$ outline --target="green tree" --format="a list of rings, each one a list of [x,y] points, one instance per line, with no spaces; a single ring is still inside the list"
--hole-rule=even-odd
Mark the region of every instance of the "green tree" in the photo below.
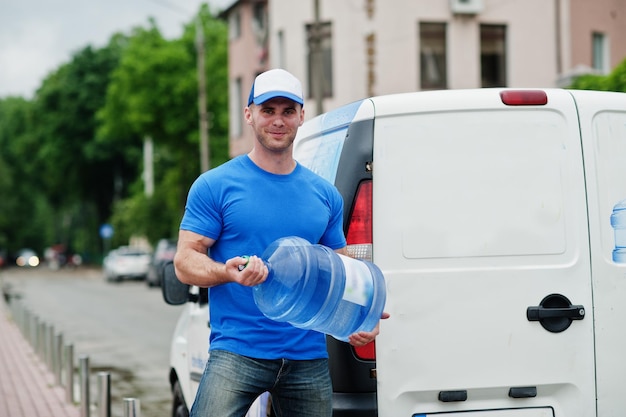
[[[22,98],[16,97],[10,97],[0,101],[0,194],[1,198],[0,207],[0,249],[4,248],[13,253],[21,247],[30,247],[39,251],[49,237],[50,229],[44,220],[51,210],[39,183],[35,161],[39,145],[32,129],[34,114],[32,103]]]
[[[607,81],[608,90],[622,92],[626,92],[626,59],[624,59],[607,77],[606,83]]]
[[[141,177],[123,200],[116,201],[112,221],[117,234],[114,243],[121,244],[135,234],[146,236],[154,243],[158,238],[175,236],[188,188],[199,172],[198,87],[195,41],[195,21],[186,26],[182,38],[170,41],[164,40],[153,21],[151,28],[135,28],[117,68],[113,72],[105,105],[97,115],[101,123],[98,136],[99,143],[116,144],[128,151],[135,150],[134,158],[140,166],[143,140],[150,137],[154,144],[154,168],[155,194],[149,197],[142,196]],[[227,33],[225,24],[211,16],[205,5],[200,11],[207,46],[206,57],[207,92],[209,113],[213,115],[211,130],[211,163],[217,165],[227,159],[228,106],[227,59]]]
[[[185,27],[181,39],[165,40],[152,20],[146,28],[134,28],[128,35],[114,34],[106,47],[99,49],[88,46],[47,76],[32,100],[13,97],[0,100],[0,249],[6,247],[13,251],[26,246],[39,250],[56,243],[64,243],[85,255],[101,253],[98,229],[103,222],[114,223],[114,244],[126,244],[132,235],[147,236],[153,243],[159,238],[176,236],[188,188],[199,173],[199,147],[196,49],[194,45],[196,18]],[[211,116],[211,166],[219,165],[228,158],[227,30],[224,22],[215,19],[204,5],[199,12],[206,41],[206,67],[208,110]],[[143,142],[149,136],[154,142],[155,193],[146,197],[143,187]]]
[[[62,65],[45,79],[35,95],[34,106],[33,134],[39,145],[34,159],[39,184],[53,210],[50,222],[54,229],[50,244],[61,243],[71,249],[86,253],[99,252],[98,225],[110,216],[110,205],[119,173],[134,178],[137,172],[123,163],[120,150],[113,147],[107,148],[94,143],[96,124],[95,112],[103,106],[111,72],[117,66],[125,41],[123,36],[115,35],[108,46],[97,50],[89,46],[76,53],[70,62]]]
[[[626,92],[626,58],[619,65],[615,67],[611,73],[605,76],[588,74],[577,77],[569,88],[575,89],[588,90]]]

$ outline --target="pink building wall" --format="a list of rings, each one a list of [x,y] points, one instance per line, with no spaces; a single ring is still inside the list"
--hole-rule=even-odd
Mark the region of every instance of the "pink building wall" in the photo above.
[[[571,60],[570,67],[583,66],[592,67],[592,33],[599,32],[608,35],[610,50],[609,70],[621,63],[626,57],[626,0],[570,0],[570,18]]]
[[[266,4],[266,1],[244,0],[239,0],[226,12],[230,16],[239,12],[241,32],[239,37],[231,39],[229,43],[228,60],[229,71],[230,119],[231,131],[229,141],[229,153],[231,157],[249,152],[253,142],[252,130],[243,120],[243,108],[246,104],[252,83],[257,74],[262,72],[268,68],[267,51],[260,45],[253,29],[253,8],[256,3]],[[233,130],[232,126],[237,123],[241,123],[241,135],[233,136]],[[235,89],[236,80],[241,80],[241,91],[239,92]],[[234,99],[238,93],[239,100]]]

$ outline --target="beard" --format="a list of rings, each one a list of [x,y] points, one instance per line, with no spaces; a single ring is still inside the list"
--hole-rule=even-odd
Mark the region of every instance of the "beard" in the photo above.
[[[295,134],[286,133],[281,139],[277,139],[273,138],[270,134],[263,132],[257,132],[256,137],[257,141],[262,147],[268,151],[275,153],[283,153],[291,150],[291,148],[295,139]]]

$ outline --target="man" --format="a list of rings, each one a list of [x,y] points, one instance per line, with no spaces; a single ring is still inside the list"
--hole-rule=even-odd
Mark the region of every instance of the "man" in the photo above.
[[[179,233],[178,248],[174,261],[178,278],[184,283],[209,288],[209,302],[211,329],[209,358],[190,416],[243,416],[256,397],[267,390],[271,393],[274,412],[278,416],[304,416],[319,417],[332,415],[332,388],[328,368],[325,335],[318,332],[299,329],[285,323],[269,320],[259,310],[253,301],[252,287],[265,281],[269,272],[259,256],[271,242],[286,236],[298,236],[312,243],[319,243],[346,255],[346,243],[342,228],[343,199],[334,186],[296,162],[292,154],[295,136],[304,119],[302,87],[298,79],[283,69],[274,69],[261,74],[255,80],[243,115],[255,134],[254,146],[249,154],[238,157],[200,176],[191,187]],[[371,332],[360,332],[350,336],[350,343],[359,346],[370,342],[379,333],[377,328]],[[248,260],[241,255],[251,255]]]

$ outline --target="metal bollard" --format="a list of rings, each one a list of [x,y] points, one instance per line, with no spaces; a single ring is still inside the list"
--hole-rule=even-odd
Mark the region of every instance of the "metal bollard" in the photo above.
[[[22,301],[16,300],[10,302],[9,307],[11,314],[16,325],[21,332],[24,333],[23,312],[23,306]]]
[[[49,334],[50,326],[47,322],[43,324],[42,341],[43,343],[42,348],[42,352],[41,359],[45,366],[49,368],[49,347],[50,349],[51,345],[49,342]]]
[[[80,417],[90,417],[90,403],[89,394],[90,390],[89,385],[89,357],[85,355],[81,355],[79,359],[80,365],[80,386],[81,390],[80,403],[81,404],[80,411]]]
[[[45,365],[46,361],[46,359],[47,351],[46,353],[47,345],[47,328],[48,326],[46,322],[40,321],[39,345],[39,357]]]
[[[26,322],[27,315],[27,311],[23,303],[21,301],[19,304],[19,313],[20,327],[24,336],[28,335],[27,330],[27,320]]]
[[[23,314],[23,332],[26,339],[32,346],[31,333],[31,315],[29,310],[24,307]]]
[[[54,368],[54,362],[53,364],[54,356],[54,337],[55,329],[54,325],[50,324],[47,328],[46,339],[46,353],[45,362],[49,371],[53,372]]]
[[[110,374],[106,372],[98,372],[98,417],[111,417],[111,405],[110,382]]]
[[[32,346],[34,351],[36,352],[37,348],[37,334],[39,322],[39,319],[37,315],[33,314],[32,316],[31,333],[30,338],[31,342],[31,346]]]
[[[133,398],[123,398],[124,408],[124,417],[140,417],[140,400]]]
[[[16,317],[19,327],[22,332],[23,335],[26,335],[26,324],[25,320],[26,314],[26,310],[24,304],[20,301],[15,304]]]
[[[42,361],[45,365],[46,362],[47,351],[47,334],[48,326],[47,322],[40,321],[40,352],[39,356]]]
[[[35,317],[35,325],[36,323],[35,332],[35,353],[40,357],[41,357],[42,345],[43,345],[42,341],[43,337],[43,322],[38,318],[40,317]]]
[[[72,404],[74,403],[74,360],[73,345],[69,344],[65,346],[65,392],[66,402]]]
[[[14,322],[19,329],[23,332],[22,314],[21,303],[17,300],[10,300],[9,304],[8,306],[14,321]]]
[[[57,386],[61,386],[62,382],[61,377],[62,379],[63,359],[63,333],[58,333],[55,338],[55,342],[54,353],[55,353],[54,360],[54,368],[55,382]]]

